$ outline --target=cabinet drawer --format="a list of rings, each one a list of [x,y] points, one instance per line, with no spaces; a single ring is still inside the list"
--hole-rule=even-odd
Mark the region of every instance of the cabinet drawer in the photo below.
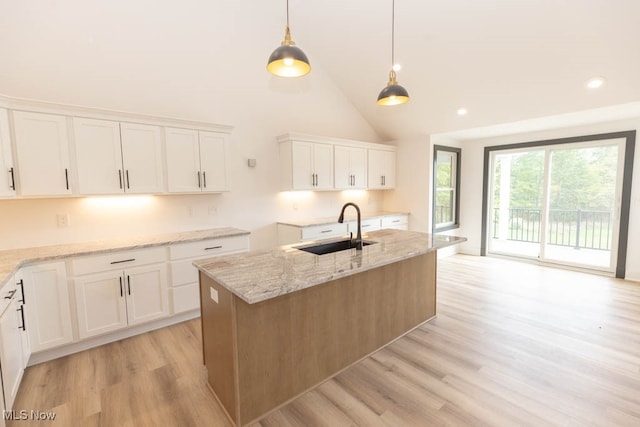
[[[151,248],[116,252],[101,255],[78,257],[71,260],[72,275],[80,275],[105,271],[128,268],[148,264],[166,262],[166,247],[155,247]]]
[[[362,233],[373,231],[380,230],[381,226],[381,222],[379,218],[371,219],[362,220],[361,225],[362,229]],[[348,221],[348,231],[353,233],[357,233],[357,221]]]
[[[199,279],[198,274],[198,269],[192,264],[195,259],[184,259],[186,260],[174,261],[170,262],[170,286],[178,286],[194,282],[198,282]]]
[[[336,223],[330,224],[316,226],[304,227],[302,230],[302,241],[311,240],[316,240],[340,236],[344,235],[348,233],[348,225],[345,223]]]
[[[171,289],[172,309],[174,314],[196,309],[200,307],[199,286],[197,282],[195,283]]]
[[[399,226],[405,225],[408,223],[408,219],[407,215],[399,215],[395,216],[391,216],[383,217],[381,222],[382,224],[382,228],[391,228]]]
[[[170,246],[170,260],[199,257],[209,255],[213,256],[219,254],[248,250],[248,235],[228,237],[223,238],[206,240],[194,242],[174,244]]]

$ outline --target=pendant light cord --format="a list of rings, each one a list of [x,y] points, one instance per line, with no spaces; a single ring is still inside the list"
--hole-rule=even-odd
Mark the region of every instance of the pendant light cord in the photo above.
[[[391,66],[392,70],[394,66],[394,58],[395,38],[395,0],[392,0],[392,68]]]
[[[287,27],[289,27],[289,0],[286,1],[287,17]]]

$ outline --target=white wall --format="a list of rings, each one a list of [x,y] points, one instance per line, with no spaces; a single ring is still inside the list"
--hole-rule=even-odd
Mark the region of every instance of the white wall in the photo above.
[[[467,140],[462,143],[461,210],[461,227],[458,234],[467,237],[468,241],[460,245],[460,252],[476,255],[480,254],[482,225],[481,221],[484,147],[491,146],[586,135],[621,131],[636,130],[640,132],[640,118],[637,119],[564,128],[544,131],[523,133],[478,140]],[[632,182],[632,188],[626,273],[628,279],[635,280],[640,280],[640,150],[636,147],[634,163],[634,172]]]

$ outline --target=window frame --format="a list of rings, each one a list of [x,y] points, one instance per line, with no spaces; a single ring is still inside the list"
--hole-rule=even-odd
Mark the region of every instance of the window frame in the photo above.
[[[433,176],[432,199],[432,229],[434,233],[460,228],[460,191],[461,159],[461,148],[438,145],[434,145],[433,156]],[[453,222],[442,223],[439,227],[436,221],[436,209],[438,186],[437,178],[438,164],[438,152],[455,153],[455,174],[453,174],[455,181],[453,189],[454,193],[454,199],[453,203],[454,211],[454,217]]]

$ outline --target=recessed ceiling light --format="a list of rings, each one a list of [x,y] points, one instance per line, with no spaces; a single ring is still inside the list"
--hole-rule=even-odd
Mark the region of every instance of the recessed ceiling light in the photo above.
[[[590,89],[595,89],[599,88],[604,85],[605,79],[602,77],[596,77],[592,78],[586,82],[586,87]]]
[[[457,114],[460,116],[463,116],[467,114],[468,112],[469,111],[465,108],[460,108],[457,110]]]
[[[401,70],[402,68],[403,67],[399,64],[397,63],[395,64],[394,64],[392,68],[393,68],[394,72],[395,70],[396,72]]]

